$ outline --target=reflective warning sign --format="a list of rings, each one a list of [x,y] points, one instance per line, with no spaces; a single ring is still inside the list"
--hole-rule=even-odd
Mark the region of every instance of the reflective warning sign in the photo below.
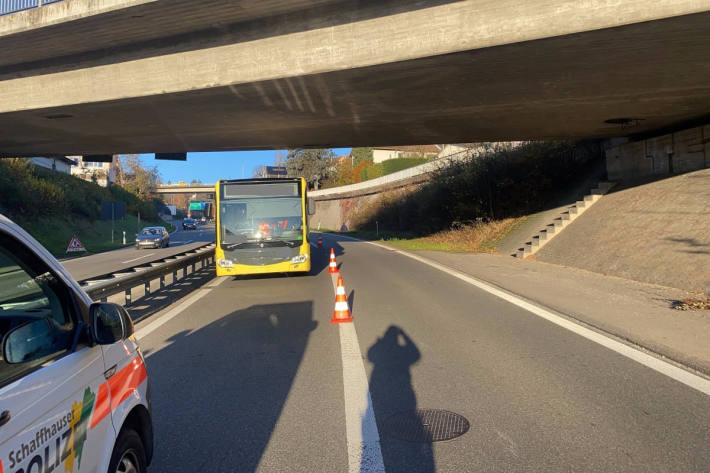
[[[77,237],[73,237],[70,242],[67,249],[67,253],[70,252],[80,252],[87,251]]]

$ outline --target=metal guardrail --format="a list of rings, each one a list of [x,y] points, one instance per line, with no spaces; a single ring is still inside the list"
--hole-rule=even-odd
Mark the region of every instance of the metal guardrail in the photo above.
[[[211,243],[202,247],[167,257],[161,260],[156,261],[80,281],[79,283],[87,294],[93,299],[105,302],[107,298],[115,294],[124,293],[126,307],[131,304],[131,292],[134,287],[144,286],[146,296],[150,294],[150,283],[156,280],[160,280],[160,289],[166,287],[165,276],[171,274],[173,283],[178,281],[178,271],[182,270],[183,279],[187,274],[187,270],[190,266],[194,274],[196,264],[200,263],[203,268],[206,262],[214,264],[214,254],[215,244]]]
[[[37,8],[49,4],[56,3],[64,0],[0,0],[0,16],[31,9]]]

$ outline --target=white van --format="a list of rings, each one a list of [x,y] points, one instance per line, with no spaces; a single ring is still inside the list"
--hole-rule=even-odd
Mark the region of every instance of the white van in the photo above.
[[[0,473],[124,472],[141,473],[146,471],[153,453],[153,435],[148,382],[144,359],[133,335],[133,324],[126,310],[115,304],[93,302],[56,259],[31,236],[4,216],[0,214],[0,335],[2,342],[0,365]]]

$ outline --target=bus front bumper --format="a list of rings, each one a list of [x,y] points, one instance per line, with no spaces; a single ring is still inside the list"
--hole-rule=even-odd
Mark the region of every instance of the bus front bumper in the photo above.
[[[217,276],[243,275],[258,274],[282,273],[297,272],[309,272],[311,268],[310,258],[302,263],[292,263],[289,261],[268,265],[259,266],[234,264],[232,267],[221,267],[218,263],[216,266],[216,270]]]

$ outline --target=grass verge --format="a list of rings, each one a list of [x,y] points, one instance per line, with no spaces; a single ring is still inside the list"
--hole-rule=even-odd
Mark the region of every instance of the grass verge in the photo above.
[[[526,217],[519,217],[474,224],[457,229],[442,231],[426,236],[418,236],[413,234],[400,232],[378,232],[367,230],[344,232],[342,234],[366,240],[376,241],[406,250],[428,250],[458,252],[476,252],[495,253],[497,244],[524,221]],[[321,231],[332,232],[323,228]]]
[[[138,218],[127,214],[124,220],[116,220],[113,224],[113,243],[111,239],[112,222],[100,220],[93,221],[77,218],[70,221],[57,218],[48,218],[31,222],[17,222],[54,255],[63,257],[72,256],[82,256],[123,247],[122,232],[126,231],[126,245],[133,244],[135,240],[135,235],[138,231]],[[72,253],[65,253],[72,236],[77,236],[88,252]],[[164,226],[170,231],[174,230],[174,226],[166,222],[147,222],[141,219],[140,226]]]

